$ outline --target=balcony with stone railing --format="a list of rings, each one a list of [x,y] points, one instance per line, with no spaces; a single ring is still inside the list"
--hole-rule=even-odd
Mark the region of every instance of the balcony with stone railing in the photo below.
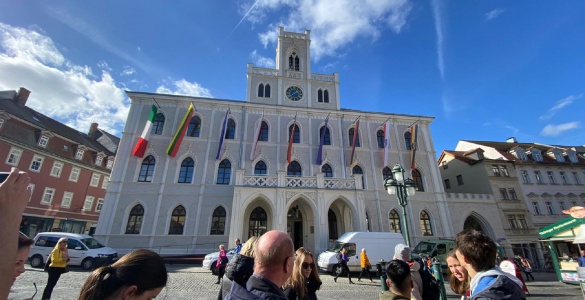
[[[357,174],[353,175],[352,178],[347,179],[339,178],[325,178],[323,173],[316,173],[315,176],[309,177],[286,176],[286,172],[277,172],[277,176],[259,175],[246,175],[244,170],[236,170],[236,186],[255,187],[270,187],[274,188],[278,187],[289,188],[317,188],[330,189],[349,190],[362,189],[362,174]]]

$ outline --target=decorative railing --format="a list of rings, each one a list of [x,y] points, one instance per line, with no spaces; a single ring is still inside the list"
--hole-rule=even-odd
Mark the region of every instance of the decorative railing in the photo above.
[[[269,76],[278,76],[278,70],[273,69],[259,68],[251,68],[250,73],[255,74]]]
[[[278,178],[275,176],[270,177],[266,176],[244,176],[244,181],[243,185],[248,186],[259,186],[272,187],[276,187],[278,184]]]
[[[355,189],[356,187],[355,180],[335,179],[325,179],[325,188],[336,189]]]
[[[318,173],[317,176],[311,177],[302,177],[288,176],[283,172],[279,172],[278,176],[254,175],[244,175],[243,170],[236,170],[236,186],[261,187],[283,187],[306,188],[315,188],[338,189],[348,190],[361,189],[361,177],[357,178],[344,179],[338,178],[324,178],[323,173]]]
[[[330,82],[335,82],[335,76],[326,75],[316,74],[311,74],[311,80],[317,81]]]
[[[303,77],[303,73],[298,71],[287,71],[287,77],[289,78],[298,79],[302,79]]]

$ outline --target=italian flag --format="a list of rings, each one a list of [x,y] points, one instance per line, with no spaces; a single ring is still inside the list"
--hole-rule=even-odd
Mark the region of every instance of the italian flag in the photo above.
[[[151,111],[145,127],[140,138],[139,138],[138,142],[135,147],[132,154],[135,156],[142,158],[144,155],[147,147],[151,129],[153,124],[154,119],[157,113],[157,107],[153,104],[151,108]]]
[[[189,125],[191,120],[194,115],[194,108],[192,103],[188,109],[182,121],[168,147],[166,153],[172,157],[175,157],[181,144]]]

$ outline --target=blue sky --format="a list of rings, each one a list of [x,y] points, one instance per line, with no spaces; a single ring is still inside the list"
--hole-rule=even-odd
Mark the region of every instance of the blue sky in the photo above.
[[[553,1],[421,1],[395,0],[363,1],[341,0],[175,1],[170,5],[168,1],[32,1],[0,0],[0,90],[17,90],[22,86],[32,91],[29,106],[85,132],[91,122],[98,122],[100,127],[120,136],[130,104],[123,90],[193,95],[245,101],[247,63],[274,68],[277,26],[284,26],[286,31],[302,32],[310,28],[312,43],[312,72],[322,74],[340,73],[341,107],[369,111],[429,116],[436,117],[431,127],[437,154],[446,149],[454,149],[460,139],[503,141],[512,135],[522,142],[574,145],[584,145],[585,76],[585,2],[581,0]]]

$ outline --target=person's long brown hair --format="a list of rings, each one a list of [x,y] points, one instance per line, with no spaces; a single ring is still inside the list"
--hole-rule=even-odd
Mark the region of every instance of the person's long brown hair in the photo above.
[[[453,291],[454,292],[459,295],[465,295],[466,293],[470,288],[470,281],[468,276],[464,281],[461,281],[454,276],[449,269],[449,282],[450,286]],[[457,251],[453,250],[447,254],[447,258],[453,258],[457,260],[459,260],[458,259],[455,253]]]
[[[321,281],[317,270],[315,257],[312,252],[301,246],[295,253],[295,258],[292,276],[286,281],[285,286],[286,287],[290,285],[297,295],[298,299],[303,299],[308,292],[307,285],[306,286],[307,281],[304,277],[302,273],[302,264],[304,261],[306,256],[310,256],[313,260],[315,267],[312,268],[311,273],[309,277],[316,281],[320,283]]]

